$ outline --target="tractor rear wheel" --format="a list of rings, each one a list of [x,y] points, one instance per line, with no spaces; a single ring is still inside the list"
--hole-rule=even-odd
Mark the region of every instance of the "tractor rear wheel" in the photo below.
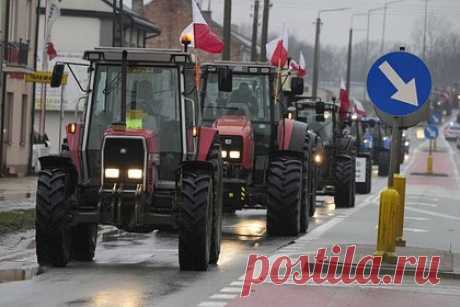
[[[384,152],[380,152],[379,156],[378,165],[378,176],[382,176],[383,177],[388,176],[389,172],[390,156],[390,152],[388,151],[382,151]]]
[[[270,235],[281,236],[293,236],[298,234],[300,230],[300,218],[303,188],[303,171],[302,162],[298,159],[287,156],[280,156],[271,160],[267,181],[267,192],[268,196],[267,203],[267,231]]]
[[[213,166],[214,171],[213,188],[214,195],[213,196],[214,204],[213,202],[212,233],[210,255],[209,264],[216,264],[219,258],[221,247],[222,230],[223,210],[223,183],[222,178],[223,168],[222,164],[220,144],[218,139],[216,139],[210,152],[208,155],[208,160]]]
[[[181,270],[186,270],[203,271],[207,270],[210,259],[210,254],[212,235],[212,228],[213,210],[212,205],[214,200],[213,183],[213,178],[208,174],[201,172],[191,170],[187,170],[183,172],[182,185],[182,197],[183,201],[179,209],[178,215],[179,231],[179,262]]]
[[[64,171],[56,169],[57,170],[44,170],[39,173],[38,179],[36,203],[36,254],[39,265],[49,265],[58,267],[62,267],[66,266],[70,259],[71,251],[71,242],[70,215],[71,205],[69,201],[70,179],[68,175]]]
[[[339,208],[343,208],[354,207],[355,197],[355,159],[348,157],[336,157],[335,175],[335,179],[336,183],[335,188],[335,194],[334,196],[335,206]]]
[[[82,261],[89,262],[93,260],[95,253],[96,246],[97,240],[97,224],[80,224],[72,228],[72,241],[71,258],[78,261]]]

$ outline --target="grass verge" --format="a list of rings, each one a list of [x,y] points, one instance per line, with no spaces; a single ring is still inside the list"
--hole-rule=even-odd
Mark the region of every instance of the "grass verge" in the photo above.
[[[2,235],[13,232],[21,231],[25,231],[34,228],[35,224],[35,209],[30,209],[26,210],[16,210],[4,212],[0,212],[0,235]]]

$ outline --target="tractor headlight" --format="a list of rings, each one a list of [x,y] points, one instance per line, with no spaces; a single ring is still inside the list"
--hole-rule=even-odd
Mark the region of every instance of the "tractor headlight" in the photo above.
[[[240,151],[230,151],[229,154],[229,158],[232,159],[240,159],[241,154]]]
[[[321,164],[323,159],[321,154],[315,154],[314,157],[314,162],[317,164]]]
[[[293,119],[293,113],[292,112],[288,112],[287,118],[289,119]]]
[[[368,144],[369,142],[370,141],[366,139],[362,142],[365,144]]]
[[[409,141],[405,141],[404,146],[408,147],[410,144],[410,142]]]
[[[116,168],[106,168],[104,172],[106,178],[109,178],[114,179],[119,178],[120,172],[120,170]]]
[[[358,119],[358,115],[357,114],[353,114],[351,117],[352,120],[355,121]]]
[[[222,150],[221,153],[221,157],[224,159],[226,159],[228,155],[228,152],[226,150]]]
[[[140,169],[128,169],[128,178],[131,179],[142,179],[143,173],[144,172]]]

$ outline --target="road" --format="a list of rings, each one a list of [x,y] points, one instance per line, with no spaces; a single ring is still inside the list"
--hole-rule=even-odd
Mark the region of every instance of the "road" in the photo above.
[[[64,269],[49,268],[32,280],[0,284],[0,306],[209,306],[223,306],[228,303],[232,306],[277,306],[279,302],[286,302],[286,295],[293,298],[293,305],[312,306],[321,306],[336,299],[336,303],[330,306],[342,306],[340,298],[350,298],[352,303],[360,295],[366,297],[359,305],[366,306],[365,302],[371,302],[370,297],[390,297],[400,300],[401,293],[412,293],[405,298],[415,303],[420,294],[407,284],[406,291],[387,289],[350,290],[345,287],[306,287],[302,290],[291,285],[278,288],[265,284],[248,300],[239,299],[239,293],[248,255],[254,253],[268,255],[309,250],[333,242],[346,243],[375,244],[378,205],[378,193],[386,184],[386,178],[378,178],[374,172],[372,195],[357,195],[357,206],[353,209],[336,209],[330,198],[320,198],[315,216],[311,219],[309,233],[302,237],[269,238],[265,233],[265,210],[245,210],[233,215],[226,215],[224,219],[224,236],[222,253],[218,265],[211,267],[208,272],[179,272],[177,256],[177,235],[165,232],[155,232],[151,234],[130,234],[111,228],[104,228],[100,234],[94,263],[72,263]],[[415,186],[408,189],[405,234],[408,245],[460,253],[460,208],[457,204],[460,199],[458,187],[458,168],[447,170],[451,172],[448,178],[433,179],[408,178],[408,184]],[[402,170],[409,172],[419,166],[424,145],[417,143],[417,150],[404,165]],[[460,290],[455,283],[449,281],[439,288],[458,302]],[[446,144],[442,145],[451,162],[460,167],[460,159],[457,149]],[[444,182],[434,180],[444,180],[453,185],[455,193],[450,193],[444,189]],[[33,259],[33,244],[21,257]],[[433,183],[433,191],[427,191],[421,180],[429,180],[428,184]],[[307,300],[310,296],[315,296],[315,300]],[[429,295],[441,295],[428,291]]]

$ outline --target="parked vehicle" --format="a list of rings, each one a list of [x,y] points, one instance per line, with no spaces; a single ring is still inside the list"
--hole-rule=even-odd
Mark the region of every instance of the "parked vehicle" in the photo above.
[[[201,111],[194,79],[195,66],[189,53],[179,51],[151,49],[98,48],[84,53],[84,58],[90,62],[89,70],[91,83],[87,88],[86,118],[83,122],[70,124],[67,128],[67,136],[60,155],[40,157],[42,170],[38,176],[36,230],[36,252],[39,265],[65,266],[70,260],[91,261],[95,253],[98,224],[111,225],[128,232],[145,233],[158,229],[177,229],[179,234],[179,262],[181,270],[206,270],[209,264],[216,264],[219,258],[222,222],[222,169],[221,150],[217,128],[203,127],[201,123]],[[65,66],[57,63],[53,72],[52,86],[59,86]]]
[[[231,212],[245,208],[267,208],[267,232],[271,235],[295,235],[308,229],[308,219],[314,209],[316,195],[312,189],[315,184],[313,173],[312,135],[305,123],[282,117],[287,112],[280,86],[276,89],[278,75],[275,67],[266,64],[230,62],[218,62],[202,66],[202,88],[201,95],[205,123],[219,131],[224,163],[224,210]],[[303,92],[303,81],[292,89]],[[223,83],[224,90],[219,90],[219,83]]]
[[[459,136],[460,138],[460,123],[456,121],[452,121],[448,123],[444,129],[444,136],[446,140],[451,141],[455,141]]]

